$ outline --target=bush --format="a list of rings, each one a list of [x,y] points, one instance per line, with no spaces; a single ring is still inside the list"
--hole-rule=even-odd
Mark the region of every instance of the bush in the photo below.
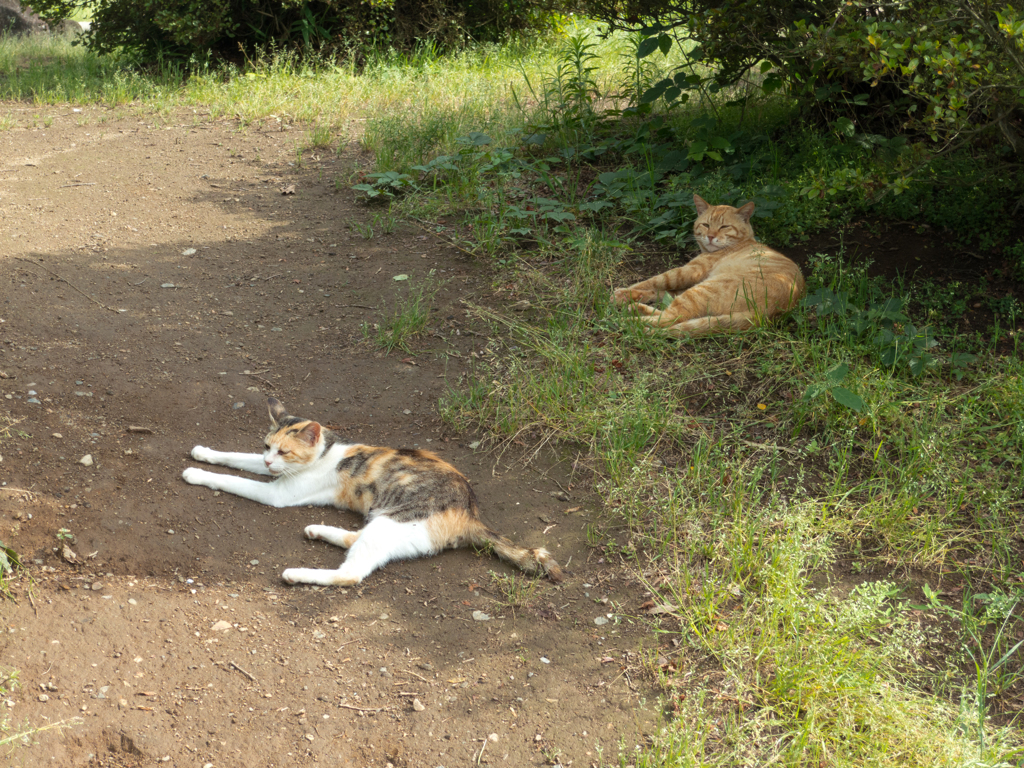
[[[541,28],[548,20],[549,0],[96,0],[32,0],[32,7],[44,18],[61,19],[81,10],[91,15],[92,27],[84,38],[85,44],[100,53],[122,52],[139,61],[150,62],[162,59],[237,58],[270,46],[350,52],[380,46],[406,49],[425,39],[448,48],[470,41],[495,42],[513,33]]]
[[[668,50],[677,42],[690,51],[685,64],[652,93],[670,100],[685,99],[689,91],[712,91],[744,80],[769,91],[783,87],[822,114],[840,134],[912,134],[931,139],[939,151],[981,141],[1000,144],[1019,161],[1024,157],[1024,6],[1017,0],[995,5],[977,0],[924,0],[912,3],[879,4],[873,0],[800,0],[786,3],[757,0],[627,0],[623,3],[600,0],[583,0],[592,11],[616,27],[642,29],[649,37],[643,53]],[[709,77],[693,65],[699,61],[713,69]]]

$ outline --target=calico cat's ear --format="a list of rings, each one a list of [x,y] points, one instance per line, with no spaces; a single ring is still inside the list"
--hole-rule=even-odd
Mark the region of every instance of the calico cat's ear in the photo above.
[[[736,210],[738,214],[745,222],[749,222],[755,208],[755,203],[751,201]]]
[[[295,437],[314,447],[320,438],[322,428],[320,424],[316,422],[309,422]]]
[[[281,419],[287,415],[287,413],[282,403],[275,398],[272,397],[268,399],[268,409],[271,420],[275,426],[279,426]]]
[[[701,215],[709,209],[710,205],[702,198],[698,195],[694,194],[693,198],[697,213]]]

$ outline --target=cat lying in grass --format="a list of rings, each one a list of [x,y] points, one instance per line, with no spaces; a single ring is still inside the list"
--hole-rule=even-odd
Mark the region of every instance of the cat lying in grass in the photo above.
[[[563,571],[545,548],[520,548],[484,525],[480,519],[475,495],[466,476],[429,451],[388,448],[346,443],[342,436],[312,421],[289,415],[278,400],[270,397],[268,405],[272,425],[263,454],[220,452],[199,445],[190,454],[196,460],[274,477],[273,481],[265,482],[189,467],[182,476],[189,483],[223,491],[276,507],[311,505],[328,505],[364,514],[367,524],[357,532],[319,524],[305,527],[306,538],[318,539],[349,550],[346,559],[338,569],[288,568],[281,576],[288,583],[349,586],[358,583],[376,569],[393,560],[410,559],[468,545],[486,548],[528,573],[545,574],[556,583],[563,580]]]
[[[804,293],[804,279],[797,265],[781,253],[755,240],[750,221],[755,205],[752,201],[738,209],[727,205],[711,206],[698,195],[693,195],[698,216],[694,224],[694,235],[702,252],[687,264],[614,292],[612,301],[629,306],[640,314],[643,321],[679,337],[695,336],[717,331],[739,330],[756,327],[769,318],[790,310]],[[674,298],[664,310],[651,306],[668,294]]]

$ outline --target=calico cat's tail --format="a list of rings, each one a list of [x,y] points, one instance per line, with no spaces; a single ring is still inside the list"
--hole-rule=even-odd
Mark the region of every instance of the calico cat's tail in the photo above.
[[[563,570],[545,548],[524,548],[516,545],[508,539],[486,527],[481,521],[469,533],[469,538],[472,545],[492,550],[500,558],[516,566],[525,572],[533,574],[545,574],[553,583],[561,583],[564,579]]]

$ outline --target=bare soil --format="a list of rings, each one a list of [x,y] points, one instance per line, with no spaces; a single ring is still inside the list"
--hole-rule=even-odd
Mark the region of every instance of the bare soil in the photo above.
[[[639,743],[658,725],[657,691],[642,673],[644,648],[656,653],[657,637],[637,616],[647,595],[633,577],[588,546],[585,529],[596,516],[567,459],[498,457],[441,424],[436,405],[445,388],[474,373],[470,362],[487,343],[487,329],[474,326],[460,301],[501,302],[487,268],[426,231],[406,224],[387,236],[349,190],[355,150],[296,153],[304,132],[277,121],[245,128],[189,111],[169,116],[101,108],[33,108],[0,106],[19,123],[0,135],[0,414],[0,538],[26,563],[0,608],[0,666],[20,681],[0,707],[12,728],[42,729],[10,753],[11,764],[30,766],[345,766],[596,765]],[[287,587],[278,575],[289,566],[336,567],[344,553],[301,535],[311,521],[358,526],[357,516],[323,508],[274,509],[183,483],[192,445],[257,452],[268,424],[267,396],[277,396],[295,413],[324,421],[362,442],[432,448],[472,478],[489,524],[526,545],[550,547],[571,575],[561,587],[544,582],[516,607],[493,576],[513,571],[487,555],[462,550],[381,569],[355,590]],[[443,281],[429,335],[409,353],[384,354],[364,338],[362,324],[380,322],[431,269]]]

